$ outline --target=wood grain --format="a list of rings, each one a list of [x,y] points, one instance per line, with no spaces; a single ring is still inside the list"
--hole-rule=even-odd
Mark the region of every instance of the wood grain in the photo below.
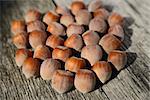
[[[15,63],[14,58],[15,51],[16,49],[14,45],[12,45],[10,38],[11,38],[10,25],[11,20],[14,19],[22,18],[26,11],[30,8],[34,8],[39,9],[43,14],[48,10],[53,10],[55,7],[51,0],[15,0],[17,1],[8,0],[4,1],[2,0],[0,3],[0,57],[0,100],[53,100],[57,99],[62,100],[80,100],[84,99],[91,100],[148,100],[149,94],[149,79],[150,57],[150,20],[149,22],[150,14],[150,0],[143,0],[141,3],[141,0],[103,0],[105,7],[111,11],[117,12],[121,14],[125,17],[126,22],[125,33],[126,33],[125,38],[124,44],[122,49],[128,51],[128,62],[125,69],[118,73],[114,72],[111,80],[102,86],[97,86],[96,90],[90,93],[84,94],[81,93],[76,90],[73,90],[65,94],[59,94],[54,90],[52,88],[49,81],[45,81],[40,78],[32,78],[27,80]],[[68,6],[72,0],[53,0],[59,5]],[[91,0],[83,0],[87,3]]]

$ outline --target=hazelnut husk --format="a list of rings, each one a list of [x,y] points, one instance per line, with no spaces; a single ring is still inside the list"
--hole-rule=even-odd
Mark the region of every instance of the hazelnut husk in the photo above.
[[[54,72],[52,79],[52,85],[51,83],[52,87],[53,88],[59,93],[64,93],[70,90],[73,86],[74,81],[74,77],[73,73],[72,73],[68,71],[60,70],[58,70]]]
[[[111,62],[118,71],[119,71],[124,68],[127,62],[127,57],[126,52],[117,50],[114,50],[110,52],[108,56],[108,62]]]
[[[85,9],[85,4],[81,1],[76,1],[72,2],[71,6],[71,10],[72,14],[76,15],[78,11],[82,10],[80,9]]]
[[[68,70],[72,72],[76,72],[80,69],[85,68],[86,64],[85,60],[81,58],[78,58],[73,56],[73,57],[68,58],[65,63],[65,70]]]
[[[81,92],[83,93],[87,93],[91,91],[95,88],[96,83],[96,79],[95,75],[91,70],[85,69],[81,69],[79,70],[78,70],[75,76],[74,84],[76,89]]]
[[[61,68],[61,63],[58,61],[51,58],[47,58],[49,59],[44,60],[41,65],[40,70],[40,74],[42,78],[42,79],[47,80],[51,80],[53,75],[55,71]]]

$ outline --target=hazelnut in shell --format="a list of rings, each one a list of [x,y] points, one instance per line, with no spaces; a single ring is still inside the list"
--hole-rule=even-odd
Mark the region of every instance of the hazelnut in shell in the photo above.
[[[57,13],[63,15],[70,13],[69,11],[70,10],[63,6],[57,6],[55,10],[56,12]]]
[[[109,12],[105,9],[104,8],[100,8],[100,9],[95,10],[93,14],[95,18],[96,17],[101,18],[105,20],[107,20],[109,16]]]
[[[94,65],[97,61],[101,60],[103,52],[102,54],[102,50],[100,46],[98,45],[86,45],[88,46],[84,46],[82,49],[81,53],[81,57],[86,59],[91,63],[89,64]]]
[[[91,91],[95,88],[96,80],[95,74],[90,70],[86,69],[82,69],[78,70],[75,76],[74,84],[76,89],[81,92],[83,93],[87,93]]]
[[[58,71],[55,71],[52,77],[52,85],[51,83],[52,87],[53,88],[59,93],[64,93],[70,90],[73,86],[74,81],[74,77],[73,73],[72,73],[68,71],[60,70],[56,70]]]
[[[74,23],[74,17],[70,14],[64,14],[66,15],[62,15],[60,19],[60,23],[67,27],[71,24]]]
[[[104,61],[100,61],[96,62],[93,66],[92,69],[94,71],[101,82],[104,83],[108,80],[110,79],[112,73],[112,69],[110,64],[108,62]]]
[[[122,44],[120,40],[113,35],[109,34],[104,35],[101,39],[100,38],[99,45],[103,46],[102,47],[105,51],[105,52],[109,54],[109,52],[113,51],[111,50],[119,49],[121,47],[121,43]]]
[[[62,46],[58,46],[53,50],[52,55],[53,60],[54,59],[58,59],[64,62],[68,59],[66,58],[69,58],[72,54],[72,50],[67,47]]]
[[[117,50],[114,50],[110,52],[108,56],[108,62],[111,62],[118,71],[121,71],[119,70],[123,69],[127,62],[127,57],[126,52]]]
[[[71,10],[72,14],[76,15],[79,10],[84,9],[85,9],[85,4],[81,1],[75,1],[73,2],[72,2],[71,6]]]
[[[77,51],[81,51],[82,48],[84,44],[83,43],[82,37],[80,35],[76,34],[73,34],[69,37],[68,37],[64,43],[64,46],[75,49]]]
[[[88,6],[88,10],[89,12],[93,12],[99,8],[101,8],[103,5],[101,0],[91,0],[91,1]]]
[[[65,70],[68,70],[72,72],[76,72],[80,69],[85,68],[86,64],[85,60],[81,58],[78,58],[73,56],[73,57],[68,58],[65,63]]]
[[[61,68],[61,63],[59,61],[49,58],[45,60],[44,60],[41,65],[40,70],[40,74],[42,78],[42,79],[47,80],[51,80],[53,75],[55,71]]]
[[[47,39],[46,41],[46,45],[54,49],[55,48],[58,46],[62,46],[64,43],[64,39],[58,36],[54,35],[50,35]]]

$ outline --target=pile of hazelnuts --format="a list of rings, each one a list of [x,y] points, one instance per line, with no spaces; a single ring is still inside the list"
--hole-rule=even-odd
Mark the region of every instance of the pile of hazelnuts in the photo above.
[[[60,93],[64,93],[68,91],[74,87],[80,92],[85,93],[92,91],[95,87],[96,83],[96,79],[99,79],[103,84],[110,79],[112,72],[112,65],[119,71],[125,67],[127,60],[126,52],[118,50],[121,46],[124,39],[124,33],[123,26],[124,18],[119,14],[115,12],[110,12],[104,8],[102,2],[99,0],[91,0],[91,2],[87,5],[80,1],[73,1],[70,6],[70,8],[58,6],[56,7],[55,11],[49,11],[42,17],[40,11],[33,9],[28,10],[25,16],[25,21],[21,20],[16,20],[12,21],[11,26],[11,30],[13,34],[12,40],[14,45],[18,48],[16,52],[15,59],[17,66],[21,67],[22,71],[26,78],[41,76],[43,80],[51,80],[51,85],[56,91]],[[102,59],[105,53],[108,55],[106,60]],[[64,64],[63,66],[62,61]]]

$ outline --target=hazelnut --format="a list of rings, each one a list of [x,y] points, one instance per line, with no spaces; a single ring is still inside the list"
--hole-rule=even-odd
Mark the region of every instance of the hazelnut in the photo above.
[[[100,61],[96,62],[93,66],[92,69],[94,71],[101,82],[104,83],[108,80],[110,79],[112,73],[112,69],[110,64],[108,62],[104,61]]]
[[[22,20],[13,20],[11,23],[11,32],[15,35],[17,35],[19,33],[25,32],[25,22]]]
[[[56,12],[57,13],[63,15],[70,13],[68,9],[67,8],[63,6],[64,7],[60,6],[57,6],[55,10]]]
[[[127,62],[127,57],[126,52],[117,50],[114,50],[110,52],[108,56],[108,62],[111,62],[118,71],[121,71],[119,70],[123,69]]]
[[[92,18],[92,16],[90,12],[87,11],[89,10],[82,9],[84,10],[80,10],[76,13],[75,17],[76,21],[79,25],[88,25],[90,21]]]
[[[48,47],[47,47],[43,45],[38,45],[35,49],[34,53],[33,58],[37,58],[43,60],[48,59],[46,58],[51,58],[51,52]]]
[[[81,51],[82,48],[84,44],[83,43],[82,37],[80,35],[76,34],[72,34],[69,38],[68,37],[64,43],[65,46],[71,48],[75,49],[77,51]]]
[[[84,42],[86,45],[94,45],[98,44],[98,43],[100,39],[99,35],[97,35],[99,34],[91,30],[89,30],[84,33],[82,35]]]
[[[31,21],[39,20],[41,15],[39,11],[34,9],[31,9],[27,11],[25,15],[25,19],[26,23],[33,22]]]
[[[51,80],[53,75],[55,71],[61,68],[61,63],[58,61],[50,58],[45,60],[44,60],[41,65],[40,70],[40,74],[42,78],[42,79],[47,80]]]
[[[70,90],[73,86],[74,81],[74,77],[73,73],[72,73],[68,71],[60,70],[56,70],[58,71],[55,71],[52,77],[52,85],[51,83],[52,87],[53,88],[59,93],[64,93]]]
[[[91,1],[88,6],[88,10],[89,12],[93,12],[99,8],[103,6],[103,5],[101,0],[91,0]]]
[[[80,69],[85,67],[86,65],[86,63],[84,59],[75,57],[71,57],[67,59],[65,63],[65,70],[68,70],[72,72],[76,72]]]
[[[15,59],[17,66],[21,67],[26,59],[29,57],[31,57],[33,55],[32,52],[32,51],[25,49],[19,49],[16,51],[15,58]]]
[[[111,26],[108,31],[108,33],[116,36],[119,37],[122,42],[124,39],[124,31],[122,27],[122,25],[121,27],[118,23],[118,25]]]
[[[28,34],[24,32],[18,34],[14,36],[13,35],[12,41],[14,45],[18,48],[26,48],[28,44]]]
[[[96,17],[92,19],[89,24],[89,30],[97,31],[98,32],[102,33],[106,32],[107,28],[107,25],[104,19],[98,18]]]
[[[51,22],[55,22],[59,20],[59,16],[56,12],[52,11],[48,11],[43,17],[43,22],[45,22],[48,26]]]
[[[39,45],[44,45],[47,37],[47,34],[43,31],[39,31],[35,30],[37,31],[32,31],[29,35],[29,42],[33,49],[34,47],[34,49]]]
[[[55,48],[58,46],[62,46],[64,43],[64,39],[58,36],[54,35],[50,35],[47,39],[46,41],[46,45],[54,49]]]
[[[83,93],[87,93],[91,91],[95,88],[96,83],[96,79],[95,75],[91,70],[85,69],[82,69],[78,70],[75,76],[74,84],[76,89]]]
[[[53,60],[54,59],[58,59],[64,62],[68,59],[66,58],[69,58],[72,54],[71,48],[70,50],[68,47],[60,46],[58,46],[53,50],[52,55]]]
[[[107,53],[111,52],[112,50],[119,49],[122,43],[121,42],[121,41],[114,36],[110,34],[106,34],[108,35],[104,35],[101,39],[100,38],[99,45],[103,46],[102,47],[105,51]]]
[[[66,32],[68,37],[69,37],[73,34],[82,34],[84,31],[84,27],[78,24],[74,23],[72,24],[70,24],[67,28]]]
[[[109,26],[112,26],[117,24],[122,25],[123,25],[123,19],[124,19],[120,14],[113,12],[115,13],[113,13],[109,16],[108,21]]]
[[[64,27],[60,24],[56,22],[52,22],[52,23],[48,25],[47,30],[49,32],[54,35],[65,36],[66,35]]]
[[[94,65],[97,61],[101,60],[102,56],[102,50],[100,46],[98,45],[86,45],[88,46],[84,46],[82,49],[81,53],[81,57],[85,58],[86,59],[90,62],[91,65]]]
[[[105,9],[104,8],[100,8],[100,9],[95,10],[93,14],[95,18],[96,17],[101,18],[105,20],[107,20],[109,16],[109,12]]]
[[[37,20],[35,21],[33,21],[27,24],[27,32],[31,32],[37,30],[41,31],[45,31],[46,27],[45,26],[41,21]]]
[[[31,57],[27,58],[24,62],[22,67],[22,71],[26,78],[29,78],[35,76],[39,76],[40,68],[40,64],[39,60],[35,59]]]
[[[76,15],[77,12],[82,9],[85,9],[85,4],[81,1],[75,1],[73,2],[72,2],[71,6],[71,10],[72,14]]]
[[[66,15],[62,15],[60,19],[60,23],[67,27],[69,27],[67,26],[71,24],[74,23],[74,17],[70,14],[64,14]]]

